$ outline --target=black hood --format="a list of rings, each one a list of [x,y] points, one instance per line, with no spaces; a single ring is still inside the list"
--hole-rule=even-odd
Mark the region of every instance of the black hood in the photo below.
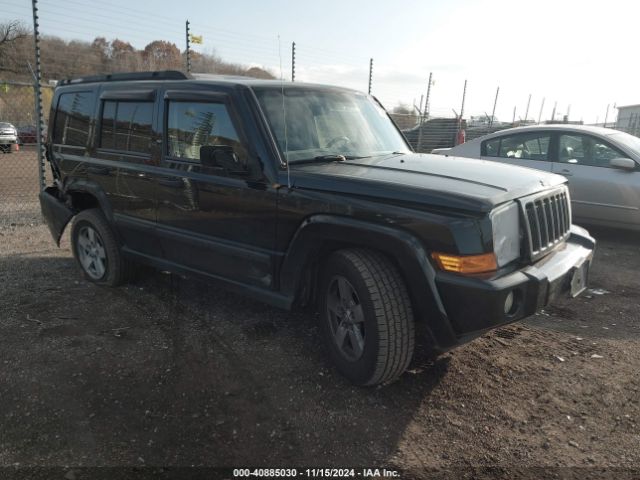
[[[475,159],[425,154],[402,154],[343,161],[291,164],[291,182],[294,188],[310,189],[364,196],[372,196],[429,205],[476,211],[489,211],[495,206],[510,200],[538,192],[567,182],[564,177],[532,169]]]

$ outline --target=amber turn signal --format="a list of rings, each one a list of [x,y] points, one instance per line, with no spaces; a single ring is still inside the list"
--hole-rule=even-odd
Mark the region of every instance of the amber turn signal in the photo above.
[[[440,269],[453,272],[469,274],[478,273],[485,273],[497,270],[497,261],[494,253],[490,253],[477,255],[454,255],[435,252],[431,255],[436,261]]]

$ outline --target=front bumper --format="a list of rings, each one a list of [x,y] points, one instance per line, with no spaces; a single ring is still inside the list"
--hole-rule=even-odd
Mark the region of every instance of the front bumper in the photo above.
[[[436,284],[449,320],[456,334],[458,343],[463,343],[476,337],[490,329],[525,318],[532,315],[561,295],[571,293],[571,284],[574,279],[574,273],[580,266],[587,265],[584,271],[588,272],[595,248],[595,240],[583,229],[574,225],[571,229],[570,236],[563,246],[543,258],[534,264],[498,278],[488,279],[469,277],[439,271],[436,276]],[[505,302],[509,293],[513,293],[514,305],[510,312],[505,313]]]

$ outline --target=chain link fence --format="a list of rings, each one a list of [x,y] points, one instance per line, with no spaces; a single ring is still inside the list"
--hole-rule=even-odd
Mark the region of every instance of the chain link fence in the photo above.
[[[415,151],[427,154],[435,149],[447,148],[499,130],[535,123],[526,108],[525,121],[517,120],[515,108],[511,122],[500,122],[493,115],[475,116],[463,115],[467,88],[466,80],[461,105],[450,105],[453,101],[439,101],[440,108],[431,108],[446,87],[440,82],[430,96],[431,75],[427,84],[417,88],[410,78],[416,76],[409,65],[402,73],[385,71],[384,65],[374,64],[372,60],[353,57],[346,52],[327,52],[319,48],[302,45],[292,46],[290,64],[285,53],[285,68],[282,70],[282,55],[269,45],[269,39],[245,32],[233,32],[195,23],[191,27],[217,46],[228,47],[233,45],[241,63],[230,63],[204,51],[190,51],[190,66],[194,72],[246,75],[262,78],[276,78],[278,62],[283,77],[306,81],[342,85],[366,90],[367,76],[373,94],[383,102]],[[93,41],[67,40],[60,37],[43,36],[41,48],[43,83],[41,90],[45,126],[48,122],[55,80],[65,78],[115,72],[172,69],[186,70],[186,52],[181,48],[185,35],[181,22],[156,14],[152,20],[144,13],[131,8],[124,17],[120,7],[105,5],[100,8],[100,16],[112,22],[96,24],[84,17],[97,13],[94,5],[75,0],[77,8],[64,13],[67,23],[60,25],[57,11],[51,2],[43,2],[42,20],[52,23],[69,39],[90,30]],[[32,68],[35,64],[33,34],[25,20],[32,14],[30,5],[10,3],[0,0],[0,5],[6,4],[15,18],[22,18],[23,24],[14,23],[15,42],[10,46],[0,44],[0,139],[3,131],[16,130],[15,138],[0,141],[2,172],[0,176],[0,224],[40,222],[38,195],[40,186],[36,128],[37,120]],[[141,48],[133,47],[127,39],[119,40],[116,36],[123,21],[133,27],[128,35],[132,41],[149,41],[143,32],[151,32],[154,37],[160,30],[162,36]],[[619,122],[599,126],[614,127],[640,137],[640,114],[634,113]],[[486,97],[486,105],[493,105],[494,114],[499,90]],[[45,167],[46,182],[51,183],[50,171]],[[420,89],[426,90],[423,107]],[[163,29],[157,30],[155,22],[162,23]],[[413,105],[409,108],[407,99],[412,97]],[[555,105],[551,118],[557,118]],[[474,84],[470,82],[469,89],[473,93]]]
[[[0,218],[2,223],[31,223],[40,221],[38,196],[39,190],[39,178],[37,148],[37,117],[35,111],[35,85],[24,82],[8,81],[0,81],[0,162],[2,166],[2,173],[0,177]],[[43,101],[46,123],[53,93],[53,86],[42,86]]]

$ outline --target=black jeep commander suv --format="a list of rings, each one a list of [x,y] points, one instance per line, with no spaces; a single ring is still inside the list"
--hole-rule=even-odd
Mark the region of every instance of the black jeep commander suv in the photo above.
[[[563,177],[528,169],[470,159],[415,154],[376,98],[355,91],[327,86],[225,77],[186,78],[182,73],[171,71],[112,75],[63,81],[54,91],[46,154],[55,180],[40,196],[43,214],[57,243],[69,219],[75,217],[71,233],[73,253],[88,280],[113,287],[126,280],[134,262],[219,282],[267,303],[288,309],[298,305],[317,305],[328,350],[338,370],[356,384],[372,385],[397,379],[411,362],[417,331],[422,333],[436,352],[445,351],[500,325],[527,317],[548,304],[558,294],[578,295],[585,287],[595,243],[585,230],[572,225],[569,194]]]

